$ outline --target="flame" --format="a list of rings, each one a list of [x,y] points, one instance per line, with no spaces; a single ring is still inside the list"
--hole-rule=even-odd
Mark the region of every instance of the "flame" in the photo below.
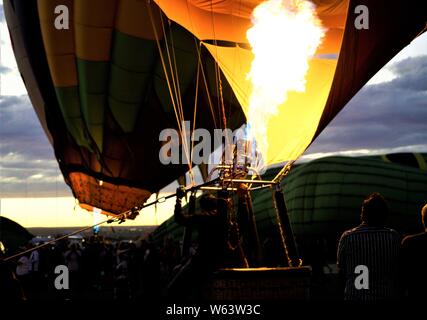
[[[248,122],[251,137],[256,140],[258,151],[266,157],[268,149],[267,130],[269,119],[277,114],[279,106],[285,102],[290,91],[304,92],[306,83],[305,77],[309,68],[309,59],[314,55],[326,32],[316,14],[315,7],[311,2],[304,0],[268,0],[257,6],[252,13],[252,21],[253,25],[247,32],[247,37],[251,46],[254,57],[248,77],[252,85],[252,90],[249,101]]]

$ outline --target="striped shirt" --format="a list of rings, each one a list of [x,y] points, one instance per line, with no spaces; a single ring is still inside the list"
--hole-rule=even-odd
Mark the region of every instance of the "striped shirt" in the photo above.
[[[401,236],[394,230],[382,227],[371,227],[366,224],[362,224],[357,227],[343,233],[339,242],[337,256],[337,262],[340,272],[345,276],[345,283],[344,300],[371,301],[397,298],[398,288],[397,284],[400,243]],[[369,289],[357,289],[355,285],[355,280],[361,274],[355,273],[356,266],[365,265],[368,269]]]

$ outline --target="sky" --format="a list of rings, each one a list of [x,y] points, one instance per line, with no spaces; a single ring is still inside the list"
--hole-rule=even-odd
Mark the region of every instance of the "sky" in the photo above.
[[[77,206],[69,188],[64,182],[55,159],[52,148],[45,135],[33,110],[16,66],[3,14],[2,0],[0,0],[0,166],[0,215],[8,217],[27,227],[36,227],[85,226],[93,223],[94,218],[91,214]],[[308,160],[333,154],[360,155],[400,152],[427,152],[427,33],[416,39],[383,68],[346,106],[307,150],[302,158]],[[153,207],[143,210],[140,216],[125,225],[148,225],[159,224],[171,215],[174,203],[174,199],[158,206],[157,210]]]

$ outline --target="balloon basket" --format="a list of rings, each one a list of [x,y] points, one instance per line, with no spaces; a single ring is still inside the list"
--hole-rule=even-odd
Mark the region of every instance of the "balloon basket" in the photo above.
[[[311,268],[302,266],[304,267],[268,268],[230,269],[223,269],[216,272],[210,281],[205,291],[205,300],[227,301],[276,300],[307,300],[310,298]]]

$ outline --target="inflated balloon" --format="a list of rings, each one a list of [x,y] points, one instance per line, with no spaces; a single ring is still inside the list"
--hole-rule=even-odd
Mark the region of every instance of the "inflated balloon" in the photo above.
[[[360,212],[362,203],[366,196],[374,192],[379,192],[386,198],[390,211],[387,225],[403,234],[410,234],[422,231],[420,220],[420,210],[425,204],[425,195],[427,191],[427,154],[415,154],[403,153],[377,156],[355,157],[341,157],[337,156],[321,158],[296,166],[283,181],[287,209],[298,244],[300,248],[309,241],[328,241],[330,250],[328,254],[336,260],[336,245],[343,231],[351,228],[360,223]],[[276,217],[277,213],[271,200],[271,190],[254,191],[253,203],[259,236],[262,244],[267,238],[272,238],[279,243],[280,236]],[[182,239],[183,227],[178,225],[172,217],[163,223],[153,234],[153,239],[159,243],[163,241],[165,237],[171,237],[178,241]],[[270,169],[263,178],[274,177],[277,173],[277,169]]]
[[[180,122],[188,119],[194,128],[236,128],[245,123],[250,111],[249,99],[252,88],[247,76],[254,58],[247,36],[253,10],[264,1],[244,0],[229,1],[181,0],[168,1],[112,0],[4,0],[5,12],[18,66],[39,119],[52,144],[65,180],[82,206],[87,208],[96,207],[110,213],[117,214],[143,203],[152,194],[193,168],[189,165],[163,165],[158,158],[162,144],[158,135],[164,128],[176,128],[183,136],[187,135]],[[400,50],[423,31],[427,17],[423,1],[409,5],[402,1],[370,0],[362,1],[315,0],[313,8],[324,33],[314,55],[309,58],[304,91],[290,92],[266,126],[265,134],[269,152],[263,155],[267,165],[296,159],[363,85]],[[369,28],[357,28],[358,6],[363,4],[369,11]],[[284,41],[280,33],[266,35],[273,42]],[[186,156],[190,158],[191,146],[186,145]]]

